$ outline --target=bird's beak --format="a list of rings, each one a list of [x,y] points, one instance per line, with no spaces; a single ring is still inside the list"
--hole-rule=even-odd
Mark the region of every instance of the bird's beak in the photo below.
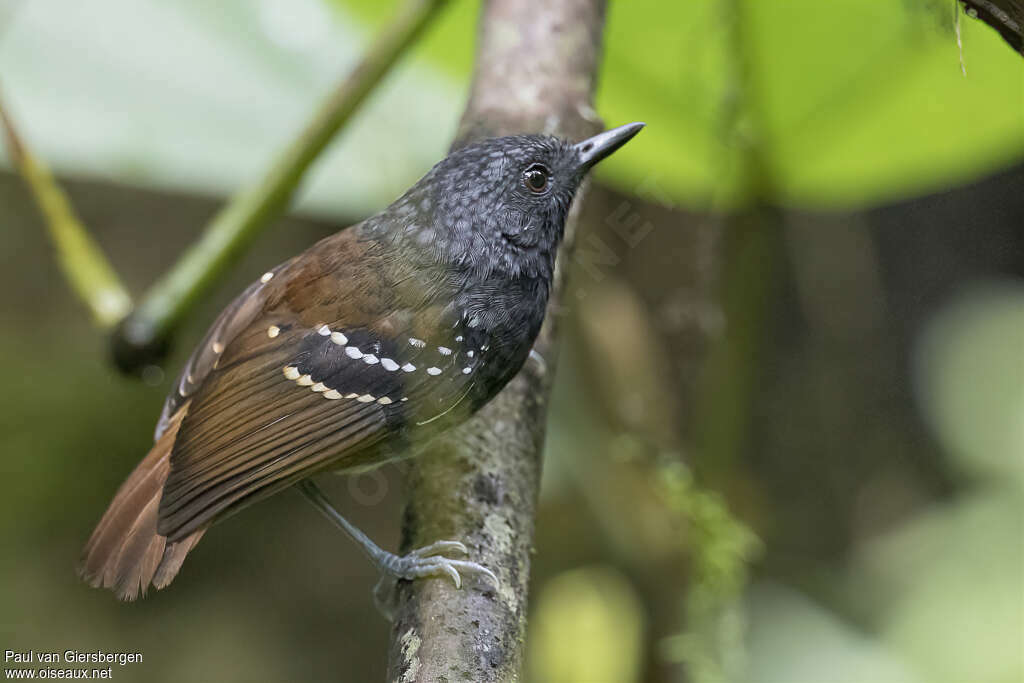
[[[646,125],[641,122],[634,122],[601,133],[578,143],[574,147],[579,155],[581,173],[584,172],[614,152],[636,135]]]

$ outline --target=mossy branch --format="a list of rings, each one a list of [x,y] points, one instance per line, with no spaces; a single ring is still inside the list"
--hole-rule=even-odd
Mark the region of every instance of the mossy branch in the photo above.
[[[9,112],[0,103],[0,121],[10,157],[31,191],[45,223],[57,254],[57,259],[70,286],[89,310],[96,324],[102,328],[111,328],[129,312],[132,304],[130,296],[100,248],[76,214],[70,202],[46,166],[32,151],[25,140],[19,135]]]
[[[448,581],[432,580],[402,583],[392,636],[388,678],[393,681],[446,681],[505,682],[519,679],[525,634],[528,583],[548,400],[554,367],[562,278],[560,269],[552,293],[547,319],[535,348],[546,360],[546,370],[533,361],[474,418],[433,444],[428,453],[410,463],[407,481],[409,493],[402,543],[406,549],[444,538],[458,538],[469,546],[472,560],[491,568],[501,580],[499,590],[474,582],[457,591]],[[591,105],[598,67],[605,10],[605,0],[490,0],[483,5],[472,91],[454,147],[482,137],[525,132],[544,132],[578,140],[600,129]],[[558,258],[561,269],[570,256],[582,192],[577,198],[566,229],[566,239]]]

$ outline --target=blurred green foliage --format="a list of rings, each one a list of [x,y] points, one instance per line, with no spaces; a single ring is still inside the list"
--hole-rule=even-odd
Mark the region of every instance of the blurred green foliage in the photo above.
[[[635,150],[608,160],[598,171],[599,178],[629,192],[650,182],[677,204],[701,207],[734,205],[747,199],[743,158],[736,159],[735,132],[722,126],[737,103],[743,143],[760,147],[776,199],[786,204],[833,208],[884,202],[974,178],[1024,156],[1024,63],[989,27],[964,17],[960,24],[967,75],[961,74],[952,3],[866,3],[861,0],[757,0],[669,2],[658,0],[611,0],[597,109],[609,125],[642,119],[650,125]],[[464,84],[470,75],[478,1],[454,2],[417,50],[417,54]],[[367,0],[331,0],[374,25],[386,21],[398,3]]]
[[[919,405],[950,469],[962,475],[964,492],[947,500],[915,500],[904,519],[877,534],[855,539],[831,568],[801,556],[787,586],[762,577],[754,534],[731,516],[725,499],[696,485],[687,469],[669,469],[654,487],[624,462],[631,435],[616,434],[565,362],[559,372],[562,399],[553,406],[544,502],[549,520],[585,525],[579,536],[561,535],[537,556],[537,592],[529,642],[532,680],[639,680],[654,661],[684,661],[693,681],[745,680],[751,683],[1020,683],[1022,671],[1024,492],[1024,297],[1018,284],[974,290],[933,321],[915,356]],[[628,192],[700,209],[739,204],[753,187],[784,203],[831,208],[881,203],[971,180],[1024,157],[1024,63],[986,26],[964,18],[961,23],[967,77],[961,73],[951,6],[945,1],[870,3],[859,0],[698,0],[682,3],[610,0],[605,62],[596,108],[609,124],[642,118],[650,125],[634,146],[601,166],[600,179]],[[373,570],[295,500],[270,501],[221,526],[205,540],[174,589],[129,607],[82,586],[72,574],[74,557],[105,502],[148,443],[162,392],[108,372],[104,341],[82,321],[23,202],[8,180],[0,256],[8,297],[0,353],[8,378],[2,394],[0,533],[11,550],[1,555],[3,629],[15,647],[67,646],[145,650],[149,664],[124,680],[222,680],[313,680],[351,669],[380,673],[387,626],[369,611]],[[356,213],[374,209],[422,172],[443,148],[472,65],[479,0],[454,1],[389,86],[401,85],[401,100],[379,92],[376,105],[351,132],[342,165],[354,175],[326,193]],[[204,108],[153,76],[168,122],[225,120],[245,145],[267,149],[313,106],[300,52],[277,54],[256,41],[256,4],[239,3],[213,23],[224,29],[190,67],[242,45],[223,81],[253,89],[203,89]],[[183,212],[184,198],[129,208],[120,188],[108,188],[89,214],[139,290],[191,236],[177,231],[206,217]],[[83,60],[89,99],[52,86],[47,61],[20,54],[30,77],[54,92],[48,115],[86,100],[108,102],[113,120],[137,58],[128,50],[111,58],[125,69],[114,73]],[[214,158],[242,157],[238,147],[211,145],[192,128],[154,135],[140,115],[137,138],[165,138],[198,174]],[[193,321],[192,339],[236,286],[320,235],[310,226],[286,243],[274,243],[236,271],[237,281]],[[334,0],[347,33],[367,36],[392,15],[399,1]],[[377,539],[395,541],[399,500],[360,512]],[[771,522],[757,482],[739,482],[751,525]],[[838,446],[807,467],[830,469],[849,488],[870,491],[829,456],[856,456]],[[571,459],[589,506],[550,484]],[[162,163],[129,147],[119,181],[137,181],[134,169]],[[828,398],[857,409],[855,393],[826,371]],[[181,14],[190,30],[210,19],[211,3],[192,2]],[[793,421],[789,447],[799,448],[807,430],[792,404],[778,411]],[[108,117],[74,116],[84,138],[97,139]],[[268,118],[285,122],[262,137],[258,113],[283,102]],[[651,561],[681,548],[688,553],[686,568]],[[287,90],[241,75],[274,73]],[[904,457],[881,430],[871,443]],[[828,306],[847,304],[837,286],[825,292]],[[238,117],[238,101],[253,111],[254,129]],[[792,589],[815,581],[826,587],[814,595]],[[429,90],[451,105],[447,110],[422,96]],[[885,508],[884,491],[864,504]],[[119,219],[132,227],[103,235]],[[828,372],[849,360],[829,356]],[[601,319],[616,331],[626,324]]]
[[[533,681],[557,681],[561,683],[619,683],[638,680],[643,671],[643,639],[645,635],[645,613],[643,604],[627,577],[610,567],[585,567],[565,572],[546,582],[538,598],[531,625],[531,636],[528,640],[528,670]]]
[[[668,509],[688,520],[692,570],[686,600],[686,632],[666,638],[659,644],[666,660],[684,663],[693,683],[728,683],[742,675],[745,664],[743,639],[746,623],[740,604],[748,585],[750,565],[762,549],[756,536],[731,514],[724,499],[716,493],[699,487],[688,470],[678,462],[662,466],[660,474]]]
[[[920,341],[916,367],[924,414],[954,460],[970,475],[982,481],[992,481],[1024,489],[1024,285],[1011,279],[975,284],[958,295],[944,312],[933,320]]]

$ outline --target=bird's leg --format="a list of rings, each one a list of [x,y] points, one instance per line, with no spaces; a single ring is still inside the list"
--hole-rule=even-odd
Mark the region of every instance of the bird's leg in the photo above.
[[[384,589],[391,588],[397,579],[409,580],[433,576],[448,576],[457,588],[461,588],[462,582],[460,571],[473,572],[484,575],[497,587],[499,581],[492,571],[477,563],[449,558],[443,555],[454,553],[465,555],[468,551],[463,543],[456,541],[437,541],[401,556],[385,551],[339,513],[313,481],[308,478],[297,485],[305,497],[329,520],[356,541],[365,553],[384,575],[374,592],[383,611],[388,612],[380,603],[387,603],[382,594]]]

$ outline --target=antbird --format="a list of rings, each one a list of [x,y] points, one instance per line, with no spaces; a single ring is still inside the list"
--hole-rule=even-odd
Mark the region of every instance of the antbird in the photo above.
[[[644,125],[633,122],[574,144],[554,137],[525,135],[488,139],[453,152],[381,213],[331,236],[271,270],[249,286],[220,314],[188,361],[158,420],[153,448],[121,486],[84,549],[80,572],[92,586],[110,588],[122,599],[133,600],[150,586],[166,587],[210,525],[266,497],[296,484],[313,504],[360,543],[385,575],[408,579],[445,574],[460,586],[460,571],[494,575],[476,563],[446,557],[467,550],[459,541],[440,541],[400,557],[382,550],[337,513],[310,478],[319,472],[360,470],[414,454],[426,439],[465,420],[500,391],[524,364],[542,324],[551,285],[556,254],[572,199],[588,169],[630,140]]]

